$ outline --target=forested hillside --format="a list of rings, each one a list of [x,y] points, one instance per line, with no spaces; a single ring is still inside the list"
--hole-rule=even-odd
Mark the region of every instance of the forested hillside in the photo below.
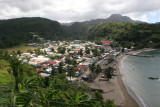
[[[160,24],[158,23],[154,24],[140,23],[117,22],[100,22],[96,24],[92,24],[87,22],[76,22],[69,26],[62,25],[58,22],[43,18],[37,17],[34,18],[21,18],[5,20],[0,20],[0,48],[6,48],[21,44],[31,42],[29,41],[33,39],[33,36],[32,38],[33,32],[39,36],[47,40],[47,39],[54,40],[70,40],[77,39],[88,40],[97,41],[97,42],[103,39],[117,41],[119,45],[127,47],[134,46],[137,48],[150,47],[159,47],[160,45]]]
[[[18,45],[21,43],[25,43],[30,41],[32,38],[32,33],[30,32],[33,32],[46,39],[59,39],[59,37],[63,37],[64,36],[64,32],[61,25],[58,22],[43,18],[35,17],[37,18],[21,18],[5,20],[0,20],[0,48],[5,48],[13,46]]]
[[[140,24],[135,23],[131,23],[115,22],[104,22],[106,23],[101,23],[93,26],[89,28],[87,33],[88,35],[88,40],[94,40],[99,41],[103,39],[108,40],[113,40],[118,42],[119,44],[119,45],[127,47],[134,46],[137,48],[152,47],[159,48],[160,46],[160,24],[156,24],[138,23]]]
[[[66,33],[67,36],[68,34],[68,38],[66,38],[71,40],[76,39],[85,39],[87,35],[87,31],[88,29],[91,25],[91,24],[80,22],[76,22],[74,23],[70,26],[67,26],[63,25],[63,27]]]

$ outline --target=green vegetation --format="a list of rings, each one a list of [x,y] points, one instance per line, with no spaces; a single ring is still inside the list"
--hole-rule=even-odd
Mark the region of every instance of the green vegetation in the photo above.
[[[140,24],[135,23],[131,23],[113,22],[104,22],[106,23],[101,23],[90,27],[88,31],[88,40],[92,40],[99,41],[104,39],[105,40],[109,40],[116,41],[122,46],[127,48],[131,48],[131,46],[133,46],[138,49],[138,48],[153,47],[158,47],[160,46],[158,42],[159,40],[160,42],[160,36],[159,38],[160,33],[159,28],[160,30],[160,24],[156,24],[138,23]]]
[[[114,71],[113,67],[109,66],[109,67],[105,69],[105,74],[108,80],[111,79]]]
[[[11,91],[13,86],[14,80],[14,79],[13,75],[9,72],[10,66],[9,62],[3,59],[1,59],[0,62],[0,106],[9,106],[7,105],[10,99]]]
[[[63,68],[63,63],[60,63],[57,69],[58,73],[53,73],[48,77],[42,77],[38,75],[35,71],[35,68],[27,64],[24,64],[20,61],[14,56],[10,56],[8,52],[6,51],[0,50],[0,62],[5,64],[1,65],[1,67],[4,70],[6,67],[9,71],[5,73],[1,72],[2,74],[12,78],[13,78],[12,81],[8,81],[5,83],[10,83],[10,82],[14,83],[12,85],[8,84],[0,84],[0,95],[1,93],[0,102],[0,106],[11,106],[16,107],[21,106],[25,107],[29,106],[38,107],[49,107],[53,106],[60,107],[111,107],[115,106],[113,101],[103,101],[103,98],[99,99],[98,100],[99,96],[103,96],[99,93],[95,93],[95,97],[90,98],[88,94],[92,95],[91,94],[90,88],[83,83],[78,81],[71,83],[67,80],[66,76],[65,71]],[[71,77],[73,73],[73,69],[71,65],[67,70],[69,76]],[[2,78],[2,82],[5,82],[5,79]],[[99,69],[98,65],[97,68]]]
[[[64,54],[66,50],[66,48],[65,47],[61,47],[61,46],[57,48],[58,53]]]
[[[29,42],[35,38],[32,37],[33,33],[31,32],[33,32],[41,37],[45,38],[46,39],[51,39],[58,40],[58,39],[63,37],[64,39],[64,32],[61,25],[58,22],[43,18],[37,17],[33,18],[20,18],[5,20],[0,20],[0,48],[5,48],[12,47],[18,45],[22,44],[20,43],[25,43]]]
[[[3,59],[1,59],[0,62],[0,84],[4,84],[11,83],[13,80],[13,76],[10,74],[9,69],[10,71],[10,66],[9,62]]]
[[[13,82],[14,79],[12,75],[10,74],[5,70],[0,70],[0,84],[7,84]]]
[[[101,39],[108,40],[112,40],[118,42],[119,45],[124,47],[131,48],[129,47],[133,46],[136,48],[153,47],[158,48],[160,45],[159,40],[160,42],[160,36],[159,38],[160,33],[159,28],[160,30],[160,24],[135,23],[119,22],[107,22],[101,21],[95,24],[90,23],[86,22],[76,22],[69,26],[61,25],[58,22],[43,18],[36,17],[34,18],[21,18],[5,20],[0,20],[0,48],[7,48],[26,43],[33,42],[31,41],[37,42],[38,40],[31,35],[37,34],[40,37],[44,38],[46,40],[50,39],[51,40],[74,40],[72,39],[90,40],[94,41],[98,44]]]
[[[22,52],[28,52],[28,50],[32,51],[30,50],[34,51],[33,50],[38,48],[39,47],[34,47],[22,45],[18,46],[17,46],[10,48],[5,49],[10,53],[15,52],[17,52],[19,50]]]

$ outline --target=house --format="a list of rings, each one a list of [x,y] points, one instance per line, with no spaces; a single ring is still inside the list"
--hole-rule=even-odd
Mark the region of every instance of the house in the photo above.
[[[52,50],[48,48],[46,48],[45,51],[47,52],[51,52]]]
[[[73,51],[69,51],[69,55],[71,58],[74,54],[75,56],[75,52]]]
[[[102,44],[106,43],[109,44],[113,41],[109,41],[103,40],[101,42]]]
[[[56,43],[58,41],[52,41],[52,43]]]
[[[44,38],[39,38],[40,41],[44,41]]]
[[[31,54],[29,53],[24,53],[20,55],[28,58],[29,58]]]
[[[105,50],[108,51],[110,51],[112,49],[111,46],[105,46]]]
[[[34,38],[39,36],[37,35],[32,35],[33,38],[34,36]]]
[[[128,49],[128,51],[132,51],[134,49]]]
[[[76,44],[80,44],[81,42],[81,40],[74,40],[75,45]]]
[[[80,48],[75,48],[70,50],[73,51],[77,53],[80,51]]]
[[[109,41],[103,40],[101,41],[102,45],[107,46],[105,45],[109,45],[113,42],[111,41]]]
[[[48,68],[44,70],[44,72],[49,73],[53,72],[52,71],[52,69],[53,68],[49,67]]]
[[[56,61],[50,61],[49,64],[51,65],[55,65],[56,63]]]
[[[44,71],[44,68],[43,67],[39,65],[40,66],[36,66],[36,70],[39,71]]]
[[[47,63],[50,61],[51,61],[51,59],[43,56],[37,56],[39,57],[34,57],[30,59],[29,64],[35,66],[36,66]]]
[[[91,48],[96,49],[98,49],[102,47],[101,45],[95,45]]]
[[[79,65],[76,67],[84,70],[87,70],[88,66],[87,68],[87,65]]]

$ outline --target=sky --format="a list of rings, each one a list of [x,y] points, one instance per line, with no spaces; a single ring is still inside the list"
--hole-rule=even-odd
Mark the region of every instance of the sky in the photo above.
[[[0,0],[0,19],[6,19],[24,17],[42,17],[61,22],[61,23],[65,23],[79,21],[84,21],[93,19],[102,18],[102,19],[107,18],[112,14],[120,14],[124,16],[128,16],[134,20],[139,20],[144,21],[150,23],[160,22],[160,0]]]

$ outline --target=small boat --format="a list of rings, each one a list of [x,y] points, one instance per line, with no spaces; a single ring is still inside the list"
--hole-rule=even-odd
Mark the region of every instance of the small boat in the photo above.
[[[156,77],[148,77],[148,79],[156,80],[160,79],[158,77],[154,78]]]

